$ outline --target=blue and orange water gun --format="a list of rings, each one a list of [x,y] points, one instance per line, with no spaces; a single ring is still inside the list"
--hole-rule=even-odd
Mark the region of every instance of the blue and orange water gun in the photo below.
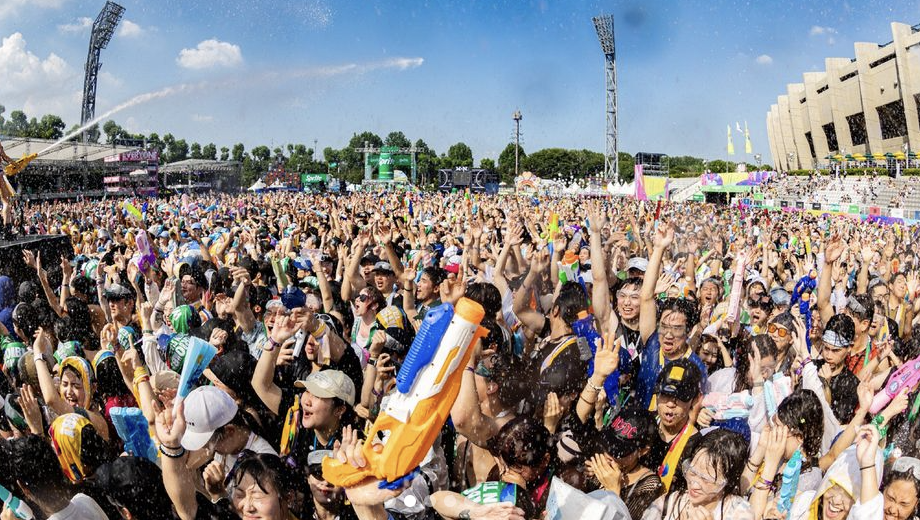
[[[360,469],[331,457],[323,459],[323,475],[325,480],[336,486],[352,487],[371,477],[381,480],[380,488],[399,489],[404,481],[412,477],[439,435],[459,392],[464,368],[468,362],[476,341],[488,334],[488,330],[480,326],[485,313],[481,305],[467,298],[461,298],[455,307],[447,302],[429,311],[422,323],[396,379],[396,393],[390,397],[386,407],[377,418],[367,436],[369,441],[363,445],[362,451],[367,464]],[[370,442],[380,434],[385,434],[385,444]]]

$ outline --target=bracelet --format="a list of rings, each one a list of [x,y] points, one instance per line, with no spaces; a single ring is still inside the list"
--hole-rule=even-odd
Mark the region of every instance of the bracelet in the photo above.
[[[370,357],[367,362],[367,366],[376,367],[378,359],[374,357]]]
[[[144,366],[139,367],[135,368],[134,373],[134,378],[136,379],[139,377],[145,376],[149,376],[150,374],[148,367]]]
[[[269,347],[267,348],[263,345],[261,350],[269,352],[275,349],[278,345],[278,344],[270,335],[268,338],[269,343]]]
[[[586,385],[589,388],[595,391],[596,392],[600,392],[604,388],[594,385],[590,379],[588,379]]]
[[[378,392],[375,387],[372,390],[372,394],[377,397],[381,397],[383,394],[382,392]]]
[[[597,402],[596,398],[594,401],[589,401],[586,399],[581,395],[579,395],[579,400],[581,400],[585,402],[587,404],[592,406],[596,404]]]
[[[752,384],[753,388],[757,388],[762,387],[764,386],[764,382],[762,381],[758,382],[755,382]]]
[[[475,369],[468,366],[464,368],[467,371],[475,374]]]
[[[148,334],[152,335],[154,331],[151,329],[145,329],[141,331],[143,335],[148,335]]]
[[[746,463],[747,468],[754,472],[755,472],[759,469],[761,464],[755,463],[754,463],[750,460],[749,459]]]
[[[183,446],[175,447],[169,447],[162,443],[159,448],[160,453],[161,453],[168,458],[176,459],[181,457],[186,454],[186,450]]]
[[[144,375],[140,376],[136,376],[133,381],[133,386],[136,386],[135,387],[144,382],[149,382],[150,378],[149,375]]]
[[[873,464],[871,465],[869,465],[858,468],[862,471],[869,469],[874,469],[877,467]]]

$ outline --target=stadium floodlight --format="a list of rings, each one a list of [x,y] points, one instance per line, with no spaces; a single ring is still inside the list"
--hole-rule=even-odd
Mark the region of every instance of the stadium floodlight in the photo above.
[[[612,15],[603,15],[592,18],[605,57],[606,99],[606,135],[605,158],[605,178],[610,179],[613,175],[619,180],[618,167],[617,103],[617,86],[615,58],[614,19]]]
[[[81,117],[81,125],[85,125],[95,117],[96,91],[98,75],[101,64],[100,59],[101,50],[107,46],[114,34],[116,28],[124,13],[124,7],[108,0],[94,22],[90,41],[88,55],[85,67],[85,76]],[[87,137],[87,131],[83,132],[83,141],[85,144]]]

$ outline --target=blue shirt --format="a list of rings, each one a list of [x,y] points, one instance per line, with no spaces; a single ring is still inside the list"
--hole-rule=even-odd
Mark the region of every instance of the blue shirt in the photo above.
[[[635,398],[639,405],[647,409],[654,393],[654,387],[662,367],[659,361],[660,353],[660,344],[657,330],[648,339],[645,346],[639,355],[640,364],[637,379],[635,383]],[[702,375],[701,386],[701,393],[707,388],[707,367],[696,354],[691,352],[688,358],[700,369]]]

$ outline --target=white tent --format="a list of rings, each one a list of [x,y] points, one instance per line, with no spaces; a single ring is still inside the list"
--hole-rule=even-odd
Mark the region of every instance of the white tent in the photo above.
[[[263,180],[259,179],[253,185],[248,188],[249,191],[258,191],[263,190],[267,187],[266,186],[262,181]]]

